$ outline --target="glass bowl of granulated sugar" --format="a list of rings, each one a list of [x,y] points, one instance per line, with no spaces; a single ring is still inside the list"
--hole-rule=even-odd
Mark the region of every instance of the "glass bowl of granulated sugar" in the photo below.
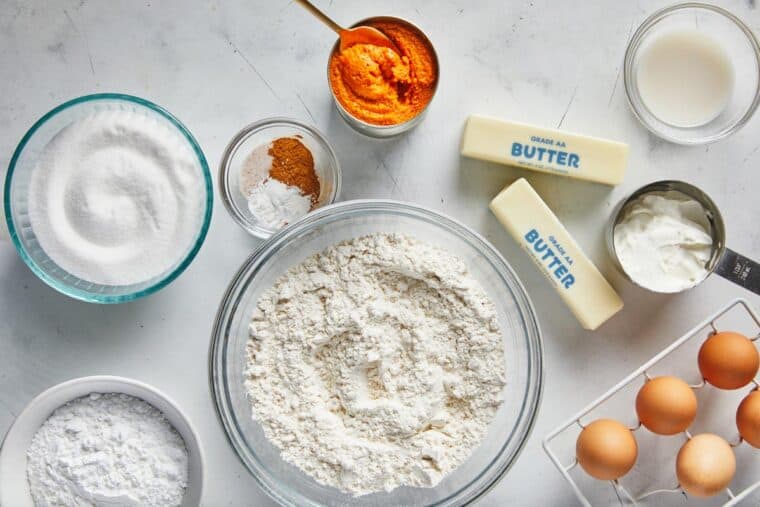
[[[232,447],[258,484],[280,505],[459,506],[476,501],[504,477],[524,447],[536,417],[543,385],[542,345],[535,313],[526,291],[507,261],[485,238],[449,217],[413,204],[382,200],[346,201],[319,209],[272,236],[240,267],[223,298],[214,327],[210,352],[210,381],[218,415]]]
[[[21,140],[11,160],[4,187],[4,208],[10,236],[21,258],[42,281],[62,293],[80,300],[97,303],[121,303],[151,294],[167,285],[182,273],[192,261],[203,243],[210,223],[213,198],[210,172],[200,146],[183,124],[163,108],[141,98],[118,94],[105,93],[79,97],[54,108],[35,123]]]
[[[233,137],[226,148],[221,160],[218,177],[220,195],[227,210],[235,221],[245,230],[254,236],[265,239],[314,210],[333,203],[338,197],[341,185],[341,170],[335,153],[323,135],[313,127],[293,119],[276,117],[262,120],[246,126]]]

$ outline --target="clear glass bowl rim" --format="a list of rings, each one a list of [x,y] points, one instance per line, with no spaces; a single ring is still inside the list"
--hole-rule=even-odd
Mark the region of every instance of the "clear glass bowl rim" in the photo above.
[[[746,36],[749,43],[753,47],[759,75],[760,73],[760,44],[751,29],[739,18],[729,11],[716,5],[700,2],[684,2],[665,7],[656,11],[646,18],[636,30],[627,45],[624,60],[624,84],[627,101],[635,116],[644,127],[658,137],[677,144],[688,145],[701,145],[718,141],[737,131],[749,121],[760,103],[760,74],[758,78],[758,83],[754,97],[746,112],[735,123],[712,135],[693,139],[687,139],[671,136],[656,129],[644,118],[633,100],[633,96],[637,95],[633,90],[633,61],[635,53],[644,37],[652,27],[669,14],[684,9],[704,9],[724,17],[735,24]]]
[[[198,142],[184,124],[166,109],[148,100],[135,96],[119,93],[99,93],[81,96],[67,101],[50,110],[34,123],[21,139],[12,156],[5,179],[3,204],[6,222],[11,240],[24,263],[45,283],[59,292],[82,301],[95,303],[114,304],[132,301],[152,294],[165,287],[180,275],[190,264],[196,256],[206,237],[210,225],[213,205],[213,187],[210,172],[206,158]],[[204,180],[206,197],[205,201],[206,209],[198,236],[193,246],[179,265],[173,270],[150,286],[135,292],[115,296],[94,293],[61,283],[51,277],[31,258],[20,240],[11,216],[11,185],[17,162],[27,144],[39,128],[55,115],[69,108],[85,103],[102,100],[111,100],[132,103],[148,108],[168,120],[184,137],[190,144],[200,164]]]
[[[323,134],[315,127],[293,118],[280,116],[267,118],[248,124],[237,132],[226,146],[221,159],[218,172],[218,185],[223,204],[236,223],[248,233],[258,238],[266,239],[278,231],[269,229],[266,235],[263,231],[268,230],[263,227],[254,228],[251,223],[238,213],[232,204],[231,190],[227,184],[226,176],[229,171],[233,154],[241,144],[250,136],[263,129],[276,126],[294,126],[310,133],[323,147],[328,154],[334,168],[333,189],[329,199],[319,209],[331,204],[339,197],[342,185],[342,172],[338,158],[334,150]]]
[[[258,248],[242,265],[231,281],[221,301],[214,323],[209,350],[209,379],[211,393],[217,415],[227,438],[238,457],[262,489],[280,505],[319,505],[305,498],[270,476],[247,442],[233,414],[227,379],[226,351],[228,344],[228,331],[241,298],[246,292],[251,280],[263,265],[276,256],[279,249],[293,239],[301,236],[324,222],[370,214],[395,214],[422,220],[444,228],[469,243],[484,256],[501,275],[511,281],[515,286],[507,285],[521,314],[526,337],[527,363],[526,367],[528,379],[519,416],[509,439],[504,442],[496,458],[467,485],[434,505],[468,505],[478,500],[498,483],[519,457],[527,442],[537,418],[544,387],[543,348],[541,334],[534,308],[526,290],[510,265],[498,251],[478,233],[448,216],[419,205],[384,199],[367,199],[346,201],[319,209],[275,234]],[[511,455],[505,453],[507,445],[517,441]]]

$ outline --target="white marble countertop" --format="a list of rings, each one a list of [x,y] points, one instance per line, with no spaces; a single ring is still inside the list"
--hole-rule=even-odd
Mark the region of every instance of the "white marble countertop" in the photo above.
[[[728,226],[728,243],[733,249],[759,257],[760,116],[728,140],[706,147],[685,148],[659,141],[647,133],[628,110],[623,91],[621,66],[628,35],[648,14],[670,1],[604,2],[386,0],[382,2],[318,1],[338,19],[347,23],[370,15],[389,14],[409,18],[424,28],[436,45],[442,68],[439,91],[422,126],[403,137],[383,142],[355,134],[333,110],[325,79],[326,58],[334,36],[291,1],[150,1],[110,2],[79,0],[2,0],[0,10],[0,167],[6,168],[15,145],[32,123],[55,105],[81,94],[110,91],[139,95],[161,104],[180,118],[198,138],[214,171],[226,142],[244,124],[273,115],[288,115],[313,123],[330,138],[344,168],[344,199],[375,197],[409,200],[443,211],[484,234],[514,266],[535,303],[545,342],[545,393],[537,424],[518,463],[480,505],[573,505],[572,493],[539,447],[544,435],[716,308],[735,297],[744,296],[758,309],[760,299],[715,276],[687,294],[670,297],[646,294],[614,273],[604,248],[602,231],[612,207],[626,194],[644,183],[665,178],[683,179],[701,186],[720,205]],[[236,226],[216,196],[213,223],[204,246],[190,268],[168,288],[144,300],[119,306],[90,305],[71,300],[49,289],[26,268],[9,243],[0,241],[0,435],[33,396],[51,385],[73,377],[95,374],[121,374],[151,383],[176,399],[194,421],[205,445],[208,475],[203,505],[271,505],[234,455],[215,416],[208,388],[207,351],[215,309],[232,274],[259,243]],[[487,210],[487,200],[518,176],[526,176],[624,297],[626,309],[597,332],[584,332],[535,268]],[[631,144],[630,168],[623,185],[613,188],[460,159],[457,145],[465,117],[473,111],[622,140]],[[749,0],[723,3],[760,32],[760,14]]]

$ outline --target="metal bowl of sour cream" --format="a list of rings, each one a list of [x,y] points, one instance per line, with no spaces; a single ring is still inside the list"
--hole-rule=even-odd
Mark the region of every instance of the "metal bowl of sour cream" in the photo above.
[[[621,201],[613,211],[606,233],[608,250],[617,268],[634,284],[655,293],[676,293],[694,288],[715,273],[755,293],[760,293],[760,266],[750,259],[727,248],[725,223],[717,205],[703,190],[683,181],[666,180],[651,183],[640,188]]]

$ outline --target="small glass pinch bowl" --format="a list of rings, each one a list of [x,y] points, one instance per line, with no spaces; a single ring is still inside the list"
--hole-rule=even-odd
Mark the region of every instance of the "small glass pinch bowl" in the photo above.
[[[320,192],[315,209],[331,204],[338,198],[341,186],[341,172],[337,156],[323,135],[313,127],[293,119],[280,117],[261,120],[246,126],[235,135],[227,146],[222,156],[218,175],[220,192],[223,203],[234,220],[245,230],[254,236],[265,239],[278,231],[257,219],[249,210],[247,198],[241,189],[240,178],[246,160],[253,150],[278,138],[298,136],[300,140],[311,152],[314,159],[315,171],[320,183]]]
[[[289,506],[331,506],[342,505],[365,506],[458,506],[470,504],[480,498],[504,476],[518,457],[527,440],[536,417],[541,396],[543,377],[542,344],[534,310],[525,290],[507,261],[483,238],[465,226],[436,212],[411,204],[381,200],[361,200],[340,203],[315,211],[273,236],[246,261],[233,279],[220,305],[212,335],[209,357],[211,386],[217,412],[233,448],[259,485],[278,503]],[[463,464],[432,488],[403,488],[356,497],[320,484],[281,458],[279,450],[267,440],[260,425],[253,418],[244,383],[249,325],[259,297],[288,269],[313,254],[347,239],[380,232],[406,234],[446,249],[466,263],[471,274],[494,302],[505,348],[506,385],[502,391],[503,403],[497,412],[482,443]]]
[[[739,18],[722,8],[709,4],[690,2],[675,5],[659,10],[646,19],[634,33],[627,47],[624,62],[624,81],[627,99],[634,114],[646,128],[659,137],[678,144],[695,145],[715,142],[735,132],[750,120],[760,101],[760,45],[750,29]],[[733,91],[724,109],[711,121],[697,126],[683,127],[670,124],[655,116],[647,107],[640,94],[637,75],[642,56],[651,43],[667,32],[681,29],[696,30],[718,41],[725,51],[732,64],[734,72]]]
[[[187,417],[171,399],[150,385],[128,378],[113,376],[93,376],[73,379],[54,386],[36,396],[17,417],[5,436],[0,447],[0,505],[18,507],[30,507],[34,505],[27,478],[27,451],[36,432],[55,410],[70,401],[92,393],[123,393],[145,401],[161,412],[180,435],[184,441],[188,454],[188,484],[183,498],[182,507],[192,507],[200,505],[203,489],[204,476],[202,447],[196,432]]]
[[[167,111],[155,104],[141,98],[123,94],[103,93],[84,96],[63,103],[46,114],[32,126],[22,139],[12,157],[5,181],[4,194],[4,209],[10,237],[21,258],[41,280],[56,290],[70,297],[92,303],[122,303],[152,294],[176,279],[190,264],[199,250],[206,236],[210,223],[213,200],[211,177],[205,157],[197,141],[182,123]],[[103,111],[118,111],[137,113],[165,126],[176,135],[181,147],[189,152],[194,160],[194,168],[201,176],[202,183],[198,200],[201,204],[198,210],[198,226],[195,238],[170,268],[163,273],[141,282],[128,285],[108,285],[93,283],[73,275],[56,264],[41,247],[32,227],[29,212],[29,190],[31,177],[40,155],[45,147],[64,127],[93,113]]]

